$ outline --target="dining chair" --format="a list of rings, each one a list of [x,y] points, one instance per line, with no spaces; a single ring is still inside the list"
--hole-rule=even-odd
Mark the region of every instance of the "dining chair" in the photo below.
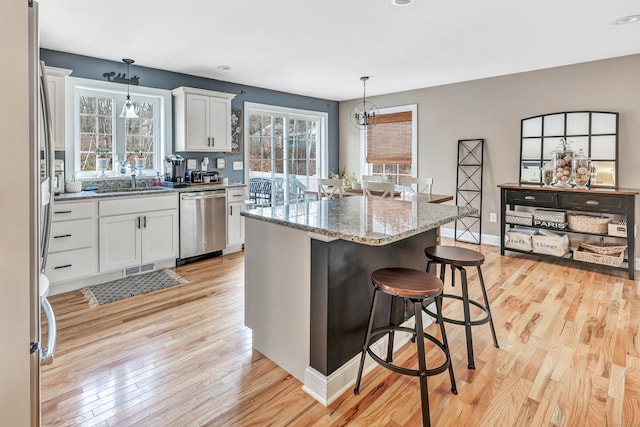
[[[362,183],[363,191],[367,196],[375,195],[383,198],[388,197],[393,199],[395,195],[395,184],[391,182],[391,183],[378,182],[370,181],[365,181]],[[376,191],[376,194],[371,193]]]
[[[383,182],[383,177],[380,175],[362,175],[361,180],[362,183],[367,182]]]
[[[317,179],[318,191],[318,200],[322,200],[324,198],[331,199],[337,197],[342,199],[343,191],[343,183],[342,179],[321,179]]]
[[[401,177],[400,183],[402,186],[402,192],[404,196],[408,193],[415,193],[432,194],[433,178],[409,177]],[[415,191],[413,186],[415,183]]]

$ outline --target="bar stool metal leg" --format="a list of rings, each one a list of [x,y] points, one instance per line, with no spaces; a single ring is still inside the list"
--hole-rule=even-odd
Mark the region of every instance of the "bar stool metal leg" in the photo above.
[[[450,379],[452,385],[451,390],[454,394],[458,395],[457,388],[455,378],[453,370],[453,361],[450,354],[446,332],[444,324],[442,317],[442,297],[436,297],[435,300],[437,317],[436,321],[440,326],[442,341],[447,353],[447,357],[448,357],[450,361],[449,368],[448,367]]]
[[[487,294],[482,274],[480,266],[476,266],[480,283],[486,309],[488,314],[490,327],[493,339],[493,343],[495,348],[500,348],[498,343],[493,321],[491,311]]]
[[[469,297],[468,294],[468,287],[466,271],[464,268],[459,268],[461,274],[463,307],[464,311],[464,320],[466,337],[468,360],[468,369],[475,369],[472,332]]]
[[[423,426],[430,426],[430,416],[427,381],[427,373],[425,352],[424,345],[424,335],[422,319],[422,301],[416,300],[414,302],[414,306],[416,334],[416,341],[418,357],[419,377],[421,397],[422,410]]]
[[[393,360],[394,334],[395,335],[393,330],[390,330],[388,337],[388,342],[386,360],[388,362],[392,362]],[[391,327],[395,326],[395,317],[397,302],[398,297],[392,296],[392,299],[390,311],[389,324]]]
[[[375,288],[374,291],[368,324],[361,358],[358,371],[356,382],[354,389],[354,394],[359,396],[359,391],[362,375],[363,369],[368,347],[370,342],[371,334],[376,306],[379,292],[377,288]]]

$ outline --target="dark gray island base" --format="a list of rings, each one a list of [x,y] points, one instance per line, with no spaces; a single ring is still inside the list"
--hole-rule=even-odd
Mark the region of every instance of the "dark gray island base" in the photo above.
[[[370,276],[374,270],[387,267],[425,268],[424,248],[436,243],[436,230],[439,226],[474,213],[472,209],[414,201],[359,197],[350,197],[251,210],[244,213],[246,225],[245,262],[245,324],[252,329],[253,347],[285,369],[304,384],[302,389],[327,406],[354,383],[373,293]],[[389,317],[389,303],[381,306],[380,319]]]
[[[342,240],[327,242],[311,239],[311,277],[310,366],[325,376],[330,375],[361,351],[374,289],[370,280],[371,273],[379,268],[394,267],[414,268],[422,270],[427,266],[423,248],[436,244],[436,234],[434,229],[384,246],[369,246]],[[377,320],[389,318],[390,297],[386,294],[380,294],[382,299],[376,316]],[[401,312],[397,320],[402,321]]]

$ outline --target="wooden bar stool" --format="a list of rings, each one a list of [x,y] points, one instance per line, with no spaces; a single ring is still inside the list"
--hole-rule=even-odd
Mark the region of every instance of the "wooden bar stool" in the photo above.
[[[354,392],[358,396],[365,359],[367,353],[379,364],[393,371],[401,374],[419,377],[423,422],[423,426],[430,426],[430,420],[427,381],[427,377],[441,373],[448,369],[453,393],[457,395],[457,390],[441,310],[442,304],[441,297],[443,289],[443,282],[435,275],[417,270],[404,268],[386,268],[374,271],[371,277],[372,283],[375,287],[367,329],[356,382]],[[415,335],[418,355],[418,369],[409,369],[392,363],[393,333],[397,331],[405,332]],[[434,299],[442,337],[442,341],[431,335],[424,333],[423,329],[422,314],[424,299]],[[405,327],[393,324],[396,297],[402,297],[414,304],[415,328]],[[388,325],[373,329],[375,311],[381,291],[392,296],[391,320]],[[445,361],[439,366],[429,369],[426,366],[424,342],[425,338],[441,349],[445,356]],[[389,333],[389,341],[387,351],[387,360],[384,360],[373,352],[370,346],[375,337]]]
[[[428,259],[426,271],[430,271],[431,264],[441,264],[440,278],[444,283],[445,277],[445,266],[450,264],[452,276],[451,283],[455,287],[455,270],[461,271],[461,296],[443,293],[442,298],[452,298],[463,301],[464,320],[460,320],[443,317],[444,322],[465,326],[466,339],[469,369],[475,369],[472,333],[472,327],[489,322],[493,340],[494,347],[499,348],[493,322],[491,311],[481,270],[481,266],[484,261],[484,256],[479,252],[464,248],[451,246],[438,245],[426,248],[425,253]],[[467,277],[465,267],[473,267],[477,267],[477,272],[485,305],[469,299]],[[470,305],[474,305],[484,312],[485,316],[479,319],[471,320]],[[424,311],[436,318],[442,314],[433,313],[425,307]]]

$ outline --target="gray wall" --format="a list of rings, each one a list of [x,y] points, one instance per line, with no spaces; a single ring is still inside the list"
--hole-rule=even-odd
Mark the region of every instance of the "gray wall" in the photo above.
[[[236,94],[232,102],[232,108],[242,108],[245,101],[293,108],[324,112],[328,114],[328,159],[329,170],[337,170],[339,162],[339,138],[338,102],[334,101],[308,97],[260,88],[221,81],[156,69],[143,67],[133,64],[130,74],[140,76],[140,86],[171,90],[180,86],[192,87]],[[106,72],[124,70],[125,65],[121,62],[115,62],[101,59],[45,49],[41,49],[41,58],[49,66],[65,68],[74,70],[70,76],[106,81],[102,74]],[[226,153],[214,156],[227,158],[227,168],[219,172],[228,177],[231,182],[244,182],[244,171],[232,171],[232,161],[244,161],[244,153],[233,155]],[[201,158],[204,154],[199,153],[180,152],[183,157]],[[213,170],[215,165],[214,159],[210,157],[209,169]]]
[[[568,66],[409,91],[374,97],[370,99],[378,108],[412,104],[418,104],[418,175],[434,177],[434,193],[455,195],[456,186],[457,143],[459,139],[485,138],[483,188],[483,234],[499,235],[499,225],[488,222],[489,212],[499,212],[499,192],[495,185],[517,181],[519,176],[520,130],[520,119],[541,114],[577,110],[611,111],[620,113],[619,152],[619,187],[624,188],[640,188],[640,154],[635,146],[640,140],[640,115],[639,86],[640,54]],[[340,102],[340,167],[360,174],[358,130],[350,124],[349,111],[358,100]]]

